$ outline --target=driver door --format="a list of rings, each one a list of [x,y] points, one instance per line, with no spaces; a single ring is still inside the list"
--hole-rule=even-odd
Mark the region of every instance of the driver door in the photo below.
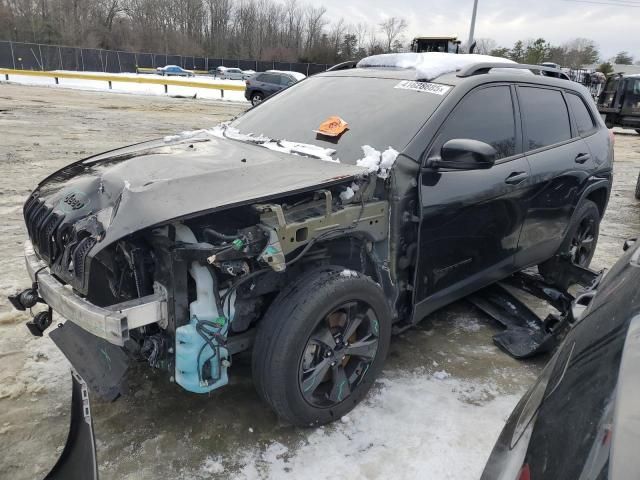
[[[442,145],[449,140],[462,138],[482,141],[494,147],[497,152],[496,161],[492,168],[472,170],[423,169],[419,183],[421,207],[418,254],[415,284],[416,320],[436,309],[514,272],[514,259],[525,214],[525,199],[530,180],[529,164],[522,152],[519,113],[514,101],[515,93],[508,84],[477,88],[466,95],[452,111],[437,134],[425,158],[429,159],[439,156]]]

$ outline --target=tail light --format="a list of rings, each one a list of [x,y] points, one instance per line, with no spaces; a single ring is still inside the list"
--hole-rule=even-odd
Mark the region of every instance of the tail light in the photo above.
[[[525,463],[522,467],[516,480],[531,480],[530,468],[528,464]]]

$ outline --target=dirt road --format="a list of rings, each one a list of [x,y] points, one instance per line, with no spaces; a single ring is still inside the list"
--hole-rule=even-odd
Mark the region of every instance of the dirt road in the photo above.
[[[507,415],[538,372],[541,362],[518,362],[499,352],[490,339],[495,330],[482,315],[460,302],[431,316],[416,329],[394,338],[385,372],[366,402],[341,423],[316,430],[299,430],[280,424],[255,395],[247,366],[234,364],[231,385],[210,395],[200,396],[180,390],[163,375],[142,365],[132,368],[129,395],[111,404],[92,400],[102,479],[180,478],[443,478],[476,479]],[[211,126],[240,112],[245,106],[230,103],[75,91],[0,84],[0,273],[0,475],[14,480],[41,478],[60,453],[67,432],[70,385],[67,363],[48,338],[31,338],[23,324],[29,316],[13,311],[4,297],[29,283],[21,258],[24,233],[21,210],[23,200],[40,179],[69,162],[111,148],[180,131]],[[622,241],[640,231],[640,203],[632,198],[640,162],[640,136],[616,135],[615,190],[601,229],[601,238],[593,265],[599,268],[611,266],[621,251]]]

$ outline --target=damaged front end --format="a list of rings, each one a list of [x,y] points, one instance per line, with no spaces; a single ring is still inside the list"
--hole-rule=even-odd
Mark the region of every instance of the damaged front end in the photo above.
[[[233,355],[251,348],[257,323],[281,289],[309,269],[322,265],[339,265],[369,274],[395,299],[388,269],[389,207],[375,178],[360,167],[308,158],[302,160],[289,154],[206,135],[173,142],[152,142],[72,164],[43,181],[27,201],[23,209],[29,237],[24,252],[33,287],[12,299],[17,308],[29,308],[37,301],[50,307],[35,329],[41,334],[52,322],[52,310],[69,320],[50,333],[52,338],[93,392],[111,401],[121,394],[130,358],[145,359],[152,367],[164,370],[171,381],[192,392],[207,393],[226,384]]]

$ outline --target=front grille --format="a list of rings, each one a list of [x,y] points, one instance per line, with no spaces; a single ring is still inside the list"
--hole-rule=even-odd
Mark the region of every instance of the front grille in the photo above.
[[[33,194],[25,203],[23,211],[28,234],[36,252],[51,268],[52,272],[78,290],[84,290],[85,276],[88,267],[86,257],[97,241],[92,237],[77,231],[69,223],[65,223],[65,214],[59,211],[55,211],[45,204],[44,200],[38,198],[37,194]]]
[[[80,280],[84,278],[85,269],[86,267],[85,262],[87,254],[96,243],[95,239],[91,237],[86,237],[78,243],[73,253],[73,267],[74,275]]]
[[[34,195],[29,198],[24,207],[24,216],[29,236],[39,256],[48,263],[52,264],[60,254],[62,250],[62,245],[58,245],[56,238],[56,231],[64,219],[64,215],[60,213],[56,213],[46,205],[44,201],[39,199]]]

